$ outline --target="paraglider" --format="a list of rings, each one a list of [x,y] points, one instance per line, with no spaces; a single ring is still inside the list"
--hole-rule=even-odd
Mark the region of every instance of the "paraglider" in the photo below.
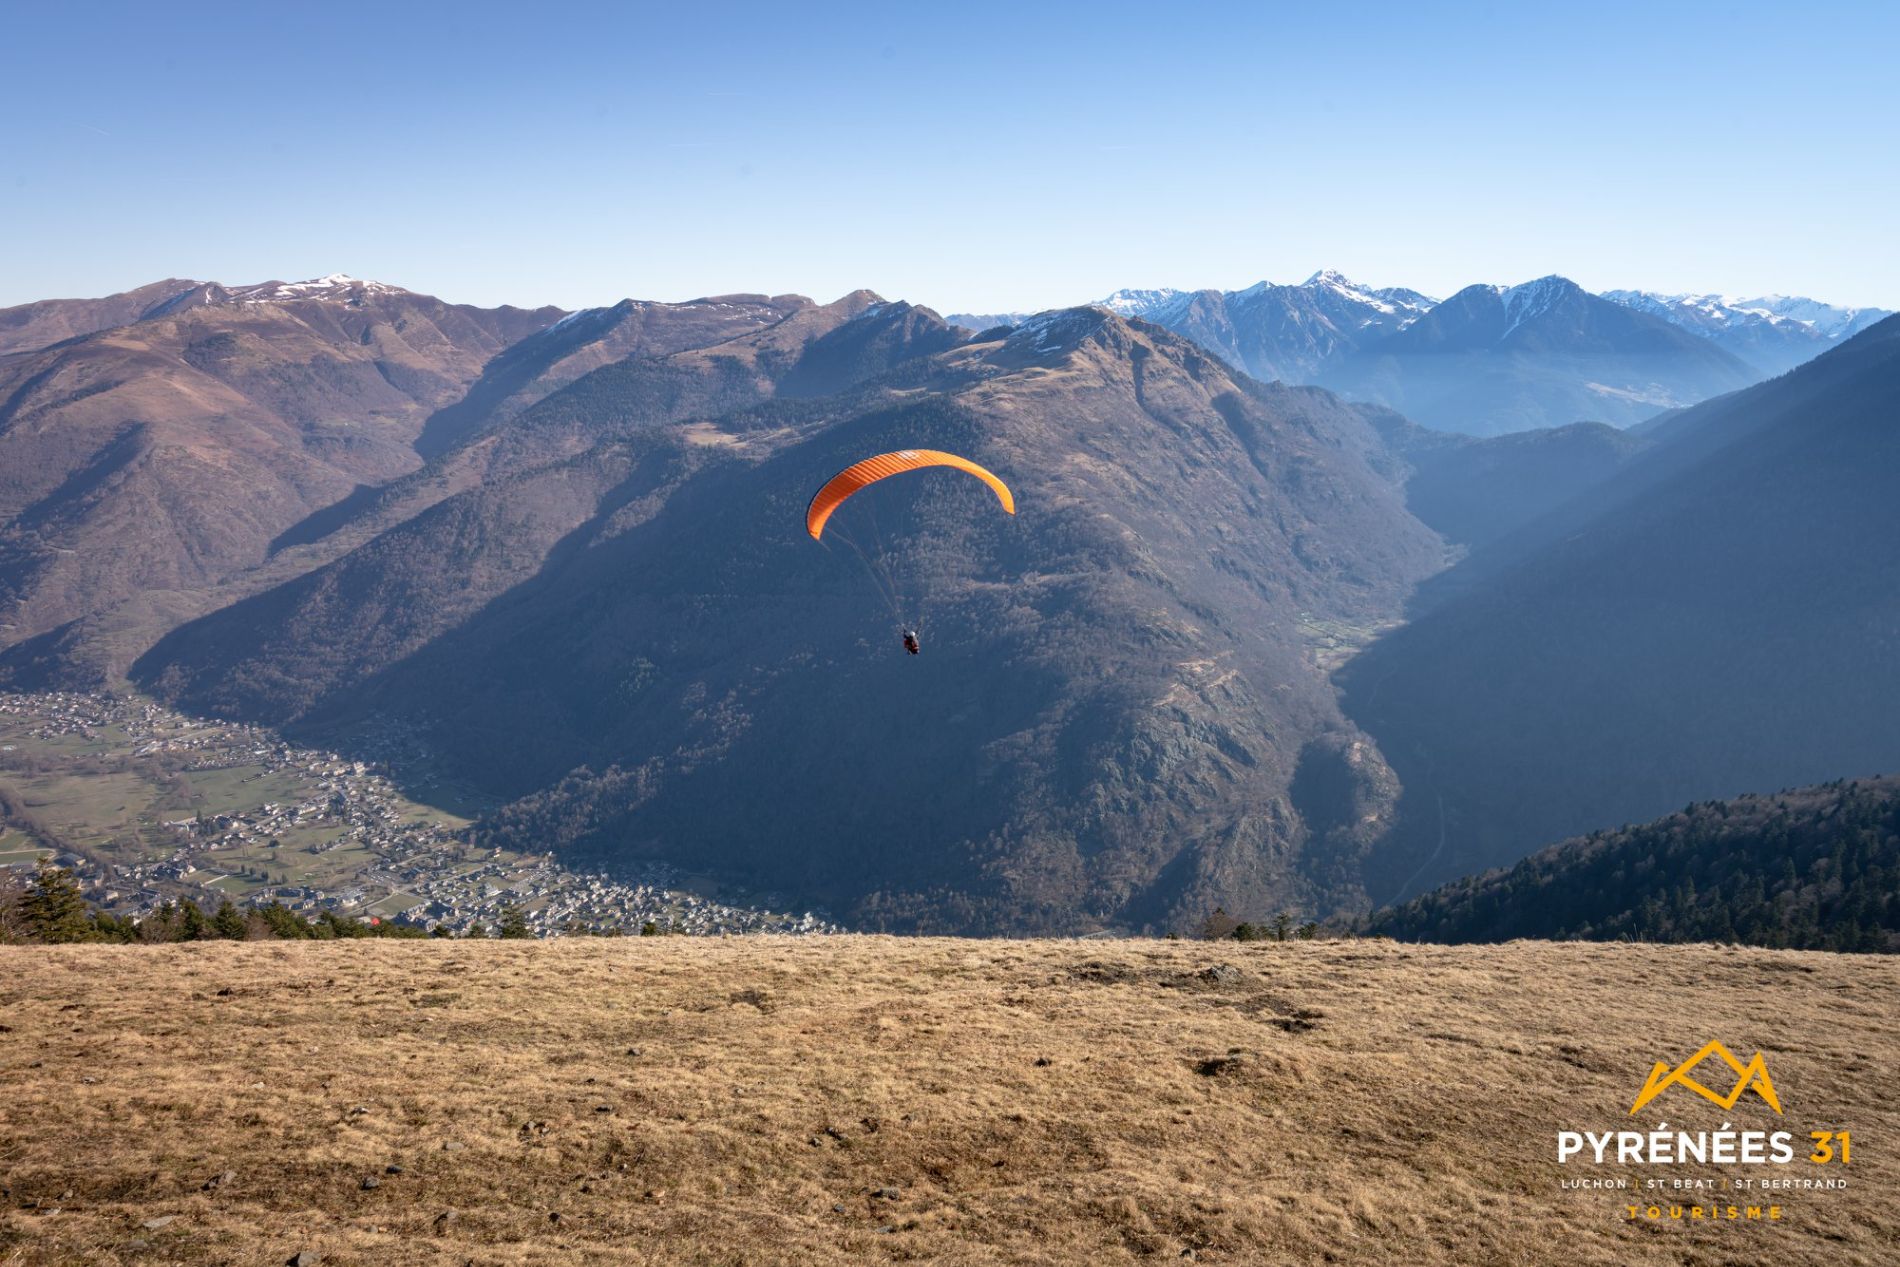
[[[948,467],[964,471],[984,481],[996,495],[1006,512],[1015,514],[1013,495],[1003,481],[988,470],[969,460],[946,452],[919,449],[898,451],[862,460],[833,476],[814,496],[807,510],[806,525],[809,536],[820,541],[826,522],[841,504],[864,487],[896,474],[933,467]]]
[[[823,544],[826,524],[843,503],[869,485],[904,472],[940,467],[963,471],[987,484],[1007,514],[1015,514],[1014,496],[1008,486],[992,472],[970,460],[951,453],[924,449],[906,449],[871,457],[851,465],[829,479],[812,498],[805,513],[807,534]],[[905,619],[905,604],[896,581],[882,556],[881,541],[868,553],[846,534],[838,533],[865,564],[882,591],[901,630],[905,653],[916,657],[922,651],[918,622]]]

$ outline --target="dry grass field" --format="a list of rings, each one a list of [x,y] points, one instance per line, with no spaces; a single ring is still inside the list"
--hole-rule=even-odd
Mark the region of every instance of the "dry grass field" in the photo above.
[[[1900,962],[1709,947],[1515,944],[1499,948],[1428,948],[1382,943],[1011,942],[856,938],[205,944],[168,947],[0,947],[0,1263],[466,1264],[937,1263],[1830,1264],[1900,1263]],[[1684,1127],[1852,1130],[1850,1166],[1558,1167],[1555,1132],[1656,1126]],[[1628,1220],[1623,1193],[1562,1189],[1562,1178],[1769,1174],[1849,1176],[1847,1191],[1779,1193],[1780,1221]],[[1676,1087],[1635,1119],[1627,1111],[1655,1061],[1680,1062],[1711,1038],[1766,1058],[1785,1116],[1749,1096],[1727,1112]]]

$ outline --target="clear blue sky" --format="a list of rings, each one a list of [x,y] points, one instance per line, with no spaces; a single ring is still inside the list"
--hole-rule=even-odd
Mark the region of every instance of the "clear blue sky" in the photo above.
[[[1511,282],[1559,271],[1589,287],[1803,293],[1838,302],[1900,307],[1900,115],[1893,98],[1900,6],[1803,4],[1086,4],[667,5],[243,3],[0,3],[0,303],[113,292],[172,274],[235,283],[348,271],[466,302],[581,305],[748,290],[831,298],[861,286],[949,311],[1039,308],[1091,299],[1121,286],[1240,286],[1335,267],[1359,280],[1444,294],[1473,281]]]

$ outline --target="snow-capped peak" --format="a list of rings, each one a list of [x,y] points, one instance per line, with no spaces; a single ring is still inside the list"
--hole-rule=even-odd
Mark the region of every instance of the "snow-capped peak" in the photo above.
[[[229,289],[232,300],[241,303],[269,302],[300,299],[345,300],[366,295],[407,293],[402,288],[375,281],[358,279],[346,274],[334,273],[323,277],[296,282],[273,281]]]
[[[1010,333],[1007,340],[1009,345],[1041,355],[1068,351],[1097,331],[1110,320],[1108,313],[1099,305],[1047,311],[1027,318]]]
[[[1554,274],[1500,290],[1499,294],[1505,305],[1507,325],[1503,335],[1508,335],[1515,329],[1545,312],[1580,289],[1575,283],[1566,278]]]
[[[1435,305],[1436,301],[1419,293],[1401,288],[1382,289],[1376,290],[1354,282],[1336,270],[1324,269],[1316,272],[1299,285],[1298,289],[1329,294],[1359,307],[1371,309],[1385,317],[1407,314],[1399,329]],[[1362,326],[1374,324],[1378,319],[1367,319],[1360,322]]]
[[[1743,311],[1760,313],[1776,318],[1795,321],[1830,339],[1837,340],[1847,337],[1892,314],[1889,310],[1869,307],[1842,307],[1799,296],[1768,295],[1755,298],[1736,300],[1732,306]]]
[[[1725,330],[1773,327],[1786,332],[1811,334],[1832,342],[1846,337],[1891,314],[1879,308],[1846,308],[1798,296],[1771,295],[1754,298],[1741,298],[1719,293],[1664,293],[1633,290],[1603,291],[1601,298],[1660,317],[1678,326],[1707,333]]]
[[[552,323],[539,333],[545,336],[553,334],[558,331],[612,320],[616,311],[616,307],[592,307],[571,312]]]
[[[1124,288],[1097,302],[1096,306],[1104,307],[1123,317],[1142,316],[1154,311],[1187,292],[1172,288],[1143,289],[1139,288]]]

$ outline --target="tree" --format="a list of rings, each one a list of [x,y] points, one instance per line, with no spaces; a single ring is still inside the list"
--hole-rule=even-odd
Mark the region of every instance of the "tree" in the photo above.
[[[246,922],[243,915],[227,897],[221,903],[212,920],[212,927],[217,937],[229,940],[243,940],[246,935]]]
[[[1217,907],[1215,911],[1206,918],[1200,931],[1201,937],[1206,940],[1223,940],[1232,937],[1239,924],[1221,908]]]
[[[147,919],[141,923],[139,931],[141,941],[149,943],[163,943],[177,940],[179,936],[178,924],[180,916],[175,902],[167,901],[160,904]]]
[[[28,891],[28,887],[20,868],[0,867],[0,945],[27,941],[30,931],[24,906]]]
[[[484,926],[478,921],[473,921],[469,926],[465,934],[466,938],[486,938],[488,935]]]
[[[185,899],[180,906],[179,940],[197,940],[206,937],[208,925],[201,911],[193,900]]]
[[[266,905],[260,912],[273,937],[284,939],[309,939],[312,934],[308,923],[277,901]]]
[[[33,939],[48,943],[65,943],[89,940],[94,932],[86,904],[77,883],[70,874],[50,862],[42,862],[34,883],[24,900],[26,922]]]
[[[501,917],[499,934],[502,939],[532,939],[534,934],[528,923],[525,914],[517,907],[511,906],[504,909]]]
[[[140,940],[138,926],[131,918],[116,916],[103,911],[93,912],[92,917],[95,939],[118,943],[134,943]]]

